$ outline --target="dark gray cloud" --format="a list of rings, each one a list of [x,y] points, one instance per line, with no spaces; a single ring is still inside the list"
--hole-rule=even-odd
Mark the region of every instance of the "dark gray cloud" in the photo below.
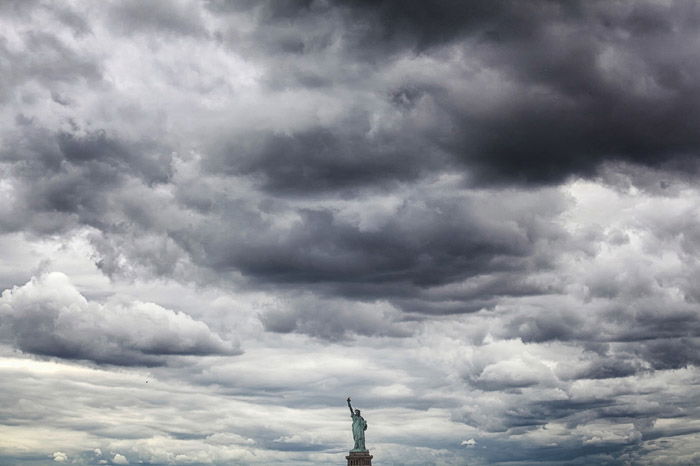
[[[206,3],[210,10],[220,13],[251,10],[262,24],[277,27],[281,24],[292,22],[300,25],[317,15],[343,20],[343,36],[354,53],[363,54],[388,53],[405,48],[421,51],[455,40],[470,33],[489,31],[497,27],[512,34],[518,22],[537,23],[535,15],[557,7],[544,2],[536,2],[524,7],[513,1],[478,1],[470,2],[436,1],[432,2],[408,1],[343,1],[319,2],[304,0],[249,2],[235,2],[213,0]]]
[[[287,44],[295,42],[299,52],[280,46],[279,68],[269,70],[273,81],[307,89],[321,84],[333,92],[333,86],[346,82],[346,66],[318,68],[317,64],[328,64],[328,55],[339,51],[370,79],[364,86],[387,83],[370,81],[406,57],[433,57],[438,61],[447,61],[457,52],[466,68],[448,70],[425,77],[425,72],[408,73],[394,89],[373,88],[374,92],[400,96],[402,88],[420,89],[436,104],[443,121],[423,128],[404,128],[389,135],[400,147],[406,136],[422,142],[400,150],[405,156],[397,167],[433,160],[436,154],[446,153],[462,164],[474,183],[558,183],[570,176],[594,176],[603,161],[618,160],[684,171],[696,168],[698,107],[698,68],[692,59],[698,11],[694,2],[612,4],[605,2],[382,2],[332,2],[324,7],[310,1],[257,6],[258,34]],[[272,188],[293,183],[300,173],[320,174],[322,180],[330,159],[321,151],[300,148],[293,138],[287,148],[276,146],[276,162],[263,157],[256,164],[268,166],[270,178],[278,179],[288,160],[295,168],[285,171],[289,181],[273,183]],[[352,153],[360,160],[373,149],[362,150],[353,142],[362,138],[359,131],[354,139],[333,150],[337,154]],[[497,93],[484,82],[474,81],[479,71],[488,73],[503,89]],[[493,96],[489,105],[479,103],[479,89]],[[301,159],[298,151],[306,149],[307,155]],[[313,190],[319,186],[311,182],[306,189]],[[326,40],[319,42],[318,34],[326,34]],[[370,67],[364,58],[371,53]],[[319,25],[321,16],[329,19]]]
[[[694,35],[693,19],[698,15],[694,4],[674,1],[665,7],[638,2],[626,9],[591,2],[581,6],[574,18],[567,15],[568,8],[553,6],[554,16],[536,15],[531,18],[537,22],[528,38],[497,35],[495,40],[486,40],[466,49],[467,53],[475,52],[483,58],[483,63],[501,76],[504,82],[515,86],[516,92],[496,112],[480,115],[470,110],[468,102],[456,107],[446,100],[454,97],[452,93],[443,94],[444,108],[450,109],[462,140],[456,138],[450,141],[453,153],[486,180],[525,182],[558,182],[570,175],[592,175],[603,160],[620,159],[652,166],[677,165],[682,171],[698,153],[698,141],[692,127],[697,116],[698,90],[694,83],[678,77],[696,75],[697,71],[688,61],[685,54],[692,53],[686,44]]]
[[[91,29],[86,19],[77,11],[69,6],[53,4],[43,5],[44,7],[49,9],[55,16],[57,20],[71,29],[75,35],[80,36],[90,33]]]
[[[615,304],[596,302],[563,303],[552,300],[540,310],[528,310],[499,322],[502,326],[499,332],[510,337],[516,337],[527,343],[572,342],[591,350],[590,360],[570,377],[577,379],[591,378],[595,379],[624,377],[653,370],[677,369],[697,364],[696,350],[700,333],[700,323],[697,305],[678,302],[671,298],[662,299],[657,296],[628,301],[618,297],[611,299]]]
[[[108,166],[116,172],[129,172],[143,179],[147,184],[167,182],[172,175],[172,155],[154,142],[126,142],[107,136],[104,130],[86,133],[85,135],[78,135],[67,133],[59,133],[56,137],[61,154],[68,163],[76,165],[88,165],[92,162],[97,162]]]
[[[113,192],[119,190],[130,176],[135,177],[150,185],[165,182],[172,176],[172,156],[156,141],[125,141],[107,135],[105,131],[90,131],[80,134],[61,131],[53,132],[28,122],[21,123],[14,134],[8,135],[5,146],[0,152],[1,161],[11,165],[15,181],[15,195],[11,206],[12,214],[3,220],[4,228],[12,230],[26,227],[42,233],[48,233],[82,224],[107,229],[111,227],[107,219],[109,215],[108,203]]]
[[[94,57],[83,55],[68,45],[64,40],[49,32],[37,31],[21,31],[21,45],[15,45],[11,46],[7,40],[0,41],[0,56],[3,57],[0,70],[5,77],[0,88],[0,98],[3,102],[11,98],[29,100],[38,98],[30,89],[22,93],[13,94],[17,87],[29,84],[35,81],[49,88],[55,85],[63,83],[71,83],[79,80],[88,85],[93,85],[102,79],[102,71]]]
[[[109,15],[110,21],[114,28],[125,33],[141,32],[163,32],[175,36],[202,35],[206,34],[206,30],[201,21],[200,10],[195,2],[173,2],[156,0],[146,3],[135,1],[118,2],[110,5]]]
[[[360,188],[364,186],[389,184],[418,178],[432,166],[440,166],[441,157],[428,145],[420,152],[422,141],[408,136],[397,142],[392,135],[368,136],[370,122],[367,115],[354,118],[337,128],[314,127],[292,135],[272,134],[250,135],[243,140],[237,140],[216,151],[206,163],[206,168],[214,173],[223,170],[232,174],[248,175],[257,179],[263,189],[279,194],[303,195],[310,193]]]
[[[368,336],[408,337],[416,330],[410,324],[401,322],[401,314],[399,310],[385,302],[373,303],[360,303],[352,301],[332,300],[316,300],[303,297],[287,308],[267,311],[261,316],[261,320],[266,330],[278,333],[287,333],[296,332],[332,341],[343,340],[355,335]]]
[[[537,266],[545,269],[551,266],[551,252],[562,245],[568,235],[552,220],[567,204],[557,192],[517,195],[487,191],[445,195],[439,187],[428,186],[402,198],[367,196],[366,203],[376,202],[376,215],[362,203],[312,208],[273,198],[227,200],[221,197],[202,212],[198,202],[184,218],[181,210],[167,206],[156,200],[139,199],[139,204],[131,208],[129,201],[121,201],[133,227],[120,231],[127,236],[122,240],[108,236],[95,237],[103,266],[119,263],[118,256],[127,257],[127,263],[173,264],[185,255],[195,266],[221,274],[240,273],[249,286],[265,289],[303,290],[354,300],[388,300],[410,312],[436,314],[472,312],[494,304],[497,296],[519,296],[554,292],[553,284],[530,280],[517,276],[524,270]],[[202,178],[200,192],[207,193],[207,180]],[[161,232],[149,243],[149,232]],[[483,214],[499,208],[492,216]],[[168,245],[171,253],[160,247]],[[173,270],[165,267],[163,273]]]
[[[352,11],[351,19],[365,25],[360,44],[371,48],[408,48],[416,52],[422,52],[436,46],[451,42],[472,34],[483,34],[500,37],[504,35],[509,38],[527,38],[542,20],[552,16],[552,12],[561,9],[573,12],[577,9],[576,2],[547,2],[536,1],[526,5],[513,1],[494,1],[454,2],[449,0],[430,2],[410,1],[406,2],[390,0],[384,1],[365,1],[355,2],[342,0],[335,3]]]

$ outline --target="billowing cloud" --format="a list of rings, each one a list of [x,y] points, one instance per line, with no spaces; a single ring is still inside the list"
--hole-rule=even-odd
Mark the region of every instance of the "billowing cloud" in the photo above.
[[[4,291],[0,300],[0,310],[2,317],[1,332],[4,341],[27,353],[71,359],[85,359],[97,362],[121,365],[146,364],[162,364],[167,356],[174,355],[234,354],[240,352],[236,346],[223,340],[209,329],[204,323],[196,321],[187,315],[169,310],[152,303],[108,304],[104,305],[86,300],[63,274],[55,272],[31,280],[25,285]]]
[[[125,464],[129,464],[129,462],[125,456],[119,453],[116,453],[112,459],[112,463],[115,464],[123,465]]]

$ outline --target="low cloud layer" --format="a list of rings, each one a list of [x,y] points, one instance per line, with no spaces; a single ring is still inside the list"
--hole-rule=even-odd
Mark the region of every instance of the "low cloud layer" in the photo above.
[[[152,303],[100,304],[86,300],[63,274],[55,272],[34,279],[22,286],[4,291],[0,300],[0,311],[2,318],[0,333],[5,343],[9,343],[25,353],[71,359],[84,359],[96,362],[120,365],[152,365],[163,364],[169,355],[183,355],[236,354],[240,351],[236,346],[223,340],[209,329],[206,324],[194,320],[188,315],[169,310]]]

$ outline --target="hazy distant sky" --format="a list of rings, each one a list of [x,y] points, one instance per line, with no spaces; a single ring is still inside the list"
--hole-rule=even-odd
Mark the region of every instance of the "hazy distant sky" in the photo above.
[[[700,7],[696,1],[537,0],[413,1],[170,0],[58,1],[2,0],[0,4],[0,291],[0,465],[95,464],[194,465],[341,465],[353,442],[345,398],[350,394],[369,424],[366,437],[376,465],[700,465]]]

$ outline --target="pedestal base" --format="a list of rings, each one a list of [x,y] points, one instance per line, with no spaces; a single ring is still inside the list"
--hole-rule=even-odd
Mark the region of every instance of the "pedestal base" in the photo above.
[[[347,466],[370,466],[372,465],[371,461],[373,456],[369,454],[369,450],[364,452],[350,452],[348,457],[346,455],[347,462]]]

